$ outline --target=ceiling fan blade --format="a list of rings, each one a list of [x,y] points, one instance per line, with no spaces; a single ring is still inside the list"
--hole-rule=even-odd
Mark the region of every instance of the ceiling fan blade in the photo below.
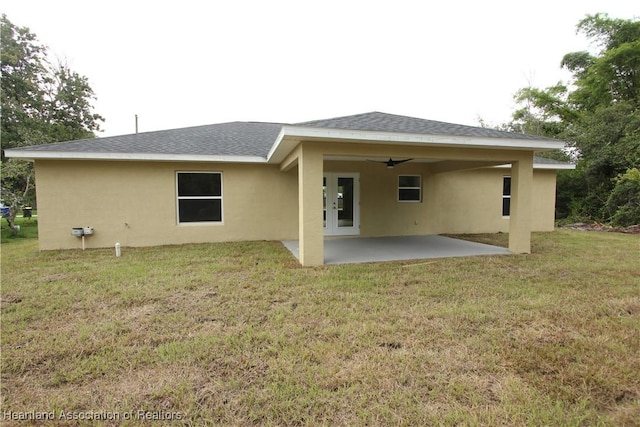
[[[391,158],[388,159],[390,160],[384,161],[373,160],[367,159],[367,161],[380,163],[388,165],[387,166],[387,167],[392,168],[396,165],[402,163],[413,160],[415,160],[412,158],[400,160],[394,160]]]
[[[410,158],[409,159],[397,160],[393,160],[393,162],[390,158],[390,162],[392,161],[394,165],[395,165],[409,161],[413,160],[415,159]]]

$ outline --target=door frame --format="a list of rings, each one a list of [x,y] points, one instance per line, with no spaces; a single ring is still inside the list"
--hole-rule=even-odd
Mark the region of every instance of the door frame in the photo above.
[[[360,174],[352,172],[323,172],[323,180],[326,180],[326,192],[324,196],[326,196],[326,206],[324,202],[323,204],[325,223],[323,229],[325,236],[356,235],[360,235]],[[338,194],[338,178],[353,178],[353,225],[348,227],[340,227],[338,223],[338,210],[337,206]],[[336,208],[332,207],[334,200],[336,203]]]

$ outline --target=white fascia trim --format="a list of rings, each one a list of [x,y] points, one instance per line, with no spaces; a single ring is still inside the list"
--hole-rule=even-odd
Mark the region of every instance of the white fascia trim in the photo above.
[[[560,164],[534,164],[534,168],[536,169],[540,169],[559,170],[559,169],[566,170],[571,170],[576,169],[576,165],[574,164],[568,164],[564,165]]]
[[[266,159],[259,156],[206,155],[174,154],[142,153],[110,153],[88,152],[67,152],[45,151],[7,150],[5,152],[6,157],[33,160],[44,159],[67,160],[97,160],[120,161],[155,161],[178,162],[209,162],[232,163],[267,163]]]
[[[335,139],[344,139],[356,142],[360,141],[368,143],[373,142],[381,143],[398,142],[431,145],[454,146],[464,146],[499,149],[504,148],[540,151],[554,150],[564,148],[564,143],[560,141],[537,140],[500,138],[432,135],[405,133],[349,130],[288,126],[283,126],[279,135],[267,158],[269,159],[276,150],[284,137],[289,136],[300,138]]]
[[[551,170],[572,170],[576,168],[576,164],[558,164],[534,163],[533,166],[534,169]],[[506,165],[492,166],[493,168],[504,169],[510,169],[512,165],[508,164],[504,164]]]
[[[283,126],[280,131],[268,154],[267,157],[267,161],[269,161],[279,146],[285,135],[285,126]]]

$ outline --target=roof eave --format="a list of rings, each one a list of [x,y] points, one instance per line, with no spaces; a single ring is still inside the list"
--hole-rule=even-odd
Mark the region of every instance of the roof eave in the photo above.
[[[31,150],[5,150],[5,157],[27,160],[94,160],[117,161],[149,161],[172,162],[213,162],[236,163],[266,163],[266,158],[258,156],[216,155],[180,154],[148,153],[119,153],[85,152],[49,151]]]
[[[576,168],[575,164],[568,163],[564,164],[544,163],[536,163],[534,160],[533,168],[537,170],[572,170]],[[506,164],[504,165],[492,166],[492,168],[505,169],[509,169],[513,166],[510,164]]]
[[[507,149],[533,151],[537,152],[550,151],[563,148],[565,144],[561,141],[530,139],[500,138],[460,136],[371,131],[318,128],[284,125],[281,130],[267,157],[269,162],[278,163],[295,147],[285,142],[295,140],[324,140],[328,139],[349,141],[355,143],[370,143],[374,144],[403,143],[410,145],[417,145],[501,149]]]

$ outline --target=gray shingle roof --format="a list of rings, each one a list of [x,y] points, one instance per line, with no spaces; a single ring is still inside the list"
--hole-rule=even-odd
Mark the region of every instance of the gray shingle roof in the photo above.
[[[108,153],[225,156],[258,156],[266,159],[282,128],[286,124],[251,122],[231,122],[225,123],[158,131],[74,141],[17,148],[11,151],[64,152],[73,153]],[[376,112],[292,124],[297,127],[321,128],[434,135],[463,136],[486,138],[502,138],[532,140],[549,140],[545,138],[488,129]]]
[[[179,154],[233,156],[258,156],[266,158],[282,127],[282,124],[246,122],[232,122],[226,123],[125,135],[81,140],[19,148],[15,150],[63,152],[112,153]]]
[[[456,124],[410,117],[378,112],[371,112],[362,114],[298,123],[297,126],[352,130],[372,131],[404,133],[457,136],[500,138],[536,140],[550,140],[547,138],[478,127]]]
[[[536,156],[534,156],[534,163],[538,164],[557,165],[565,165],[569,164],[568,162],[552,159]]]

